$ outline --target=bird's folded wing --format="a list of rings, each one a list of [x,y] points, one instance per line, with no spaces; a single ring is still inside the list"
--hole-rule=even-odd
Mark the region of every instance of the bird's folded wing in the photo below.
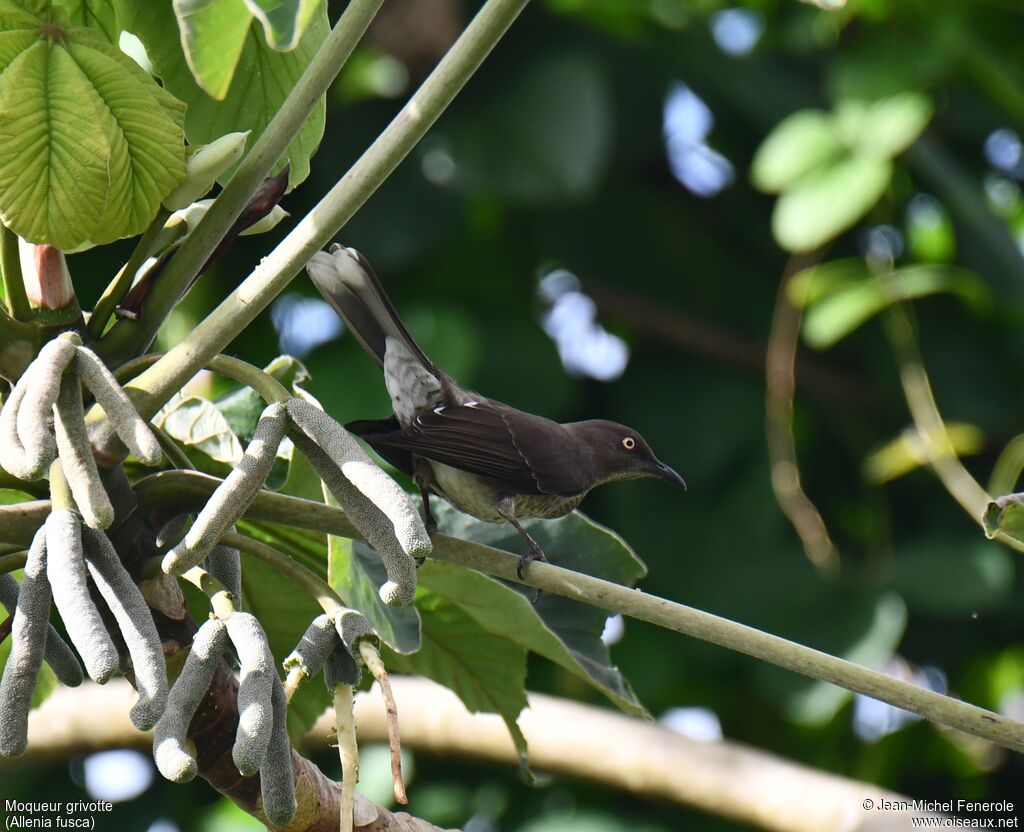
[[[347,426],[388,459],[387,452],[406,451],[477,475],[483,482],[505,493],[575,495],[586,489],[573,465],[566,465],[557,424],[510,408],[499,408],[482,402],[466,405],[449,405],[426,410],[418,414],[408,428],[402,430],[394,420],[394,430],[381,429],[389,422],[355,423]],[[541,430],[533,423],[541,420],[549,430]],[[374,430],[360,430],[363,425],[374,425]]]

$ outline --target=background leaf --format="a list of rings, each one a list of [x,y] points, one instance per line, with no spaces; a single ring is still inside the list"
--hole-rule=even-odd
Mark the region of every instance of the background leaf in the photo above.
[[[321,4],[320,0],[244,0],[250,11],[262,24],[267,41],[274,49],[285,51],[294,49],[306,28],[312,21]]]
[[[252,16],[244,0],[174,0],[174,8],[188,65],[198,85],[214,99],[221,100],[226,96],[243,48],[252,20]]]
[[[190,144],[204,144],[228,132],[252,130],[251,142],[256,141],[325,38],[328,31],[326,3],[320,2],[302,39],[293,51],[279,53],[268,46],[260,27],[250,26],[228,92],[221,101],[210,97],[195,82],[176,38],[168,38],[167,33],[174,30],[176,23],[172,8],[161,4],[143,9],[134,5],[122,7],[120,26],[139,37],[153,62],[154,70],[171,92],[188,105],[184,130]],[[293,188],[308,176],[310,158],[318,146],[324,130],[325,110],[322,101],[287,148],[286,160],[290,165],[289,189]],[[222,182],[229,180],[232,169],[220,177]],[[283,159],[273,170],[279,171],[285,163]],[[261,83],[251,83],[257,77]]]
[[[401,655],[388,650],[384,651],[386,665],[390,668],[427,677],[453,690],[471,712],[487,712],[501,715],[509,729],[521,761],[525,763],[526,741],[516,722],[518,715],[527,705],[525,690],[526,650],[507,639],[484,630],[466,613],[443,599],[424,597],[421,591],[418,603],[424,611],[422,635],[423,643],[419,651],[411,655]]]
[[[796,184],[804,175],[821,166],[843,151],[837,136],[832,114],[817,110],[801,110],[788,117],[774,128],[761,144],[754,156],[751,168],[751,178],[754,185],[763,191],[777,193]]]
[[[611,662],[608,648],[601,640],[608,613],[584,604],[548,594],[541,597],[531,609],[545,627],[539,628],[522,606],[509,600],[492,586],[497,581],[489,578],[482,580],[461,571],[444,570],[437,564],[431,563],[423,579],[429,585],[437,584],[437,591],[461,605],[483,625],[506,634],[578,675],[583,672],[588,681],[607,695],[621,708],[632,713],[646,713],[630,686]],[[595,523],[577,511],[557,520],[528,520],[522,524],[541,546],[552,563],[631,587],[645,573],[646,569],[629,547],[613,532]],[[506,525],[485,523],[463,514],[436,499],[432,503],[440,531],[518,554],[526,553],[525,543],[515,530]],[[485,597],[508,610],[508,625],[503,625],[499,616],[481,609],[476,599]],[[534,596],[531,588],[502,584],[525,600]],[[522,628],[513,633],[512,622],[523,618]]]
[[[213,460],[228,465],[235,465],[243,455],[242,445],[222,413],[211,401],[195,396],[178,396],[171,400],[155,418],[155,424],[188,448],[195,448]]]
[[[888,186],[891,174],[891,164],[887,161],[864,156],[842,156],[826,167],[815,169],[779,197],[772,219],[772,228],[776,239],[783,248],[793,252],[808,252],[822,245],[857,222],[878,200]]]
[[[392,607],[384,604],[377,591],[387,579],[386,571],[380,558],[372,548],[362,542],[329,535],[328,544],[328,571],[330,583],[349,607],[360,611],[370,620],[375,630],[385,644],[397,653],[405,654],[414,653],[421,645],[420,616],[415,606],[403,607]]]

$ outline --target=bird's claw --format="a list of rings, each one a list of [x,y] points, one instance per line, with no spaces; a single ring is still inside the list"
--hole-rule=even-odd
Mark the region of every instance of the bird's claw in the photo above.
[[[525,554],[520,556],[517,561],[516,570],[517,577],[523,581],[525,567],[532,563],[538,561],[548,563],[547,559],[539,546],[530,546],[529,551]],[[543,593],[542,589],[536,589],[535,594],[530,603],[535,605]]]

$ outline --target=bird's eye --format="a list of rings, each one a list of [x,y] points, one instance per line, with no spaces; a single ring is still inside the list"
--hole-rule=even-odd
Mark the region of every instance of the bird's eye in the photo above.
[[[631,451],[636,447],[636,442],[634,438],[627,436],[622,440],[622,444],[625,449]]]

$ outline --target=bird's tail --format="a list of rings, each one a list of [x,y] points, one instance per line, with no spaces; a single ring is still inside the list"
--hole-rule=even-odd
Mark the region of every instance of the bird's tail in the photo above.
[[[387,337],[396,338],[433,374],[437,369],[417,345],[402,322],[369,263],[357,250],[334,244],[329,252],[317,252],[307,265],[307,272],[320,293],[332,306],[367,352],[383,367]]]

